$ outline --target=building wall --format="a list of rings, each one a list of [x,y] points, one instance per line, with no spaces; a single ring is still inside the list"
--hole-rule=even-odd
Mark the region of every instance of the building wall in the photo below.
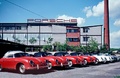
[[[90,26],[86,27],[82,27],[80,29],[81,33],[80,31],[81,35],[87,35],[85,34],[90,35],[101,35],[101,26]],[[88,28],[88,32],[83,32],[83,30],[84,28]]]
[[[80,35],[80,43],[81,43],[81,45],[87,45],[89,43],[89,40],[91,40],[92,38],[97,41],[99,45],[102,45],[102,26],[101,25],[97,25],[97,26],[86,26],[86,27],[82,27],[80,28],[80,33],[81,35]],[[84,29],[87,28],[86,33]],[[87,38],[85,39],[85,38]],[[87,39],[87,40],[86,39]]]
[[[52,26],[40,26],[40,33],[52,33]]]
[[[52,33],[61,33],[66,34],[66,26],[54,25],[52,25]]]
[[[39,26],[28,26],[28,33],[39,33]]]
[[[65,33],[63,34],[52,34],[53,40],[53,44],[55,42],[59,42],[63,44],[64,42],[65,44],[66,38],[66,34]]]
[[[87,37],[85,36],[80,36],[81,41],[81,45],[86,45],[86,42],[88,44],[91,39],[92,39],[96,40],[101,46],[102,41],[101,43],[101,36],[88,36],[90,35],[86,36],[89,37],[88,40],[89,41],[83,41],[83,37]]]
[[[65,43],[66,39],[66,26],[54,25],[52,25],[52,34],[53,42],[52,43],[56,42]]]

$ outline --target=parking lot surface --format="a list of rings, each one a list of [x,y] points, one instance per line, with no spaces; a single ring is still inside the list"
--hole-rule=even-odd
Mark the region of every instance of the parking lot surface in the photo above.
[[[0,78],[114,78],[116,76],[120,76],[120,62],[116,62],[116,63],[103,64],[97,65],[90,65],[86,67],[82,67],[78,66],[73,67],[70,69],[60,69],[48,70],[44,69],[37,71],[31,71],[26,74],[20,74],[14,71],[9,71],[5,70],[1,72],[0,73]]]

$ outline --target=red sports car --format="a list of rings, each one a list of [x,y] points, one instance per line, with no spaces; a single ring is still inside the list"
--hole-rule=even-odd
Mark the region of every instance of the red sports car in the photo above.
[[[98,61],[96,57],[85,55],[78,52],[73,52],[75,53],[70,53],[71,56],[76,56],[84,58],[85,62],[84,66],[85,65],[92,63],[97,64],[98,64]]]
[[[80,57],[72,56],[68,55],[70,54],[66,52],[58,52],[53,55],[57,57],[62,57],[66,58],[71,62],[72,62],[73,65],[82,65],[84,63],[84,59]]]
[[[30,57],[28,53],[25,53],[21,51],[9,51],[3,56],[4,57],[0,59],[0,71],[2,71],[4,69],[12,69],[16,70],[20,73],[26,73],[27,70],[36,70],[42,68],[47,68],[46,60],[41,59],[41,61],[39,58],[39,60],[33,57]]]
[[[69,63],[69,61],[65,58],[60,58],[53,56],[48,56],[50,55],[46,52],[38,52],[34,54],[34,58],[35,57],[39,59],[44,59],[49,60],[47,62],[49,63],[46,63],[50,65],[48,65],[48,69],[52,69],[52,67],[71,67],[71,63]]]

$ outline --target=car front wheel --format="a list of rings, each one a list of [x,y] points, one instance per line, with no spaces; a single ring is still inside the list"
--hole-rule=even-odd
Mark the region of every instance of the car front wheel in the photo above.
[[[24,64],[20,64],[18,68],[19,73],[23,73],[22,74],[26,72],[25,65]]]
[[[50,69],[52,69],[52,63],[50,62],[47,63],[47,68]]]
[[[98,59],[93,63],[97,65],[98,63]]]
[[[2,71],[2,65],[0,65],[0,71]]]
[[[72,65],[72,61],[68,61],[68,67],[72,67],[73,63]]]
[[[84,60],[83,65],[84,66],[88,65],[87,64],[87,60]]]

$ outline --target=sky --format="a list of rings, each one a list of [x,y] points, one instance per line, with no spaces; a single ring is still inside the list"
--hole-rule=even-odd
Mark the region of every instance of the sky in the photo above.
[[[53,18],[58,19],[56,18],[65,19],[70,19],[74,18],[78,20],[78,26],[82,27],[85,26],[100,25],[104,25],[104,15],[103,17],[104,11],[104,0],[0,0],[0,23],[20,23],[26,23],[28,18],[29,20],[30,18],[35,19],[42,19],[46,18],[50,19]],[[120,0],[109,0],[109,15],[110,39],[110,44],[111,48],[120,48],[120,10]],[[12,2],[12,3],[7,2],[9,1]],[[21,6],[20,7],[16,6],[17,5]],[[13,2],[14,4],[12,4]],[[16,5],[14,5],[15,3]],[[33,12],[30,12],[31,11]]]

